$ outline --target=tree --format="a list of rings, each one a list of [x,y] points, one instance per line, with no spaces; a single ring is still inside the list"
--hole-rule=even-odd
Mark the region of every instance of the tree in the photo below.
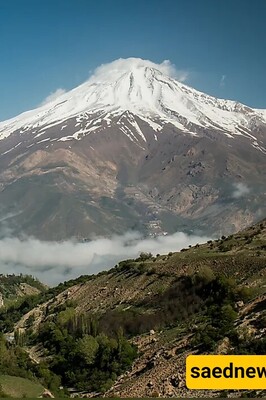
[[[79,339],[78,343],[77,344],[77,351],[81,358],[83,358],[88,365],[93,364],[95,360],[97,352],[99,348],[99,344],[95,338],[93,336],[89,335],[84,335],[82,339]]]

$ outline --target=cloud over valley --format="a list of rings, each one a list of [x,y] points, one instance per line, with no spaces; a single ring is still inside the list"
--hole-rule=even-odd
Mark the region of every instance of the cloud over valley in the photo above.
[[[118,262],[124,259],[137,257],[142,251],[147,252],[164,254],[170,251],[177,251],[189,245],[205,242],[208,238],[178,232],[172,235],[160,236],[153,238],[144,238],[139,232],[129,232],[124,235],[115,235],[109,238],[98,238],[86,243],[82,243],[73,241],[55,242],[47,242],[32,238],[27,238],[23,240],[17,238],[7,237],[0,240],[0,273],[5,274],[20,273],[33,275],[45,283],[52,285],[77,277],[83,274],[93,274],[111,268]]]

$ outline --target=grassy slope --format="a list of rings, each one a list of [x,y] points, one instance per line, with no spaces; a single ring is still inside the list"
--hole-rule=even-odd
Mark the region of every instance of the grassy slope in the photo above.
[[[0,292],[3,298],[5,306],[9,306],[15,301],[25,296],[29,296],[38,294],[46,291],[47,287],[43,284],[34,278],[30,276],[24,275],[17,276],[13,275],[0,275]]]
[[[17,398],[27,397],[28,398],[36,398],[40,396],[44,391],[44,387],[39,384],[23,378],[6,375],[0,375],[0,384],[2,388],[3,392],[12,397]]]

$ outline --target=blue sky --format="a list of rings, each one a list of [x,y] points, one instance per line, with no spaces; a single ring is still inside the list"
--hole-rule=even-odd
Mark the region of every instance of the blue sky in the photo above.
[[[85,81],[92,70],[101,64],[110,62],[117,58],[138,57],[160,63],[167,58],[178,68],[188,73],[187,84],[214,96],[238,100],[253,107],[266,108],[266,31],[265,27],[266,15],[266,0],[69,0],[0,0],[0,121],[27,110],[36,107],[51,93],[60,88],[68,90]]]

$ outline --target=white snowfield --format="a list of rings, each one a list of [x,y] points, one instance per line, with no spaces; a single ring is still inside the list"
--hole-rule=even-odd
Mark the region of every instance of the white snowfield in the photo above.
[[[191,88],[171,77],[171,69],[167,63],[155,64],[149,61],[135,58],[117,60],[109,64],[99,67],[87,82],[72,90],[63,94],[55,100],[38,108],[24,113],[16,117],[0,123],[0,140],[17,131],[21,133],[29,131],[37,132],[40,137],[48,128],[61,124],[71,118],[76,117],[75,130],[72,135],[64,137],[58,140],[68,140],[79,139],[82,135],[102,129],[103,123],[107,127],[112,125],[114,116],[121,131],[128,135],[131,140],[146,140],[134,116],[138,117],[150,125],[157,133],[168,123],[187,133],[196,134],[197,127],[206,128],[213,128],[220,131],[230,137],[237,135],[249,136],[255,143],[256,139],[249,133],[262,124],[266,124],[266,110],[253,109],[234,101],[219,99],[207,95]],[[127,125],[131,124],[132,130],[123,122],[123,114],[128,111]],[[60,130],[64,129],[67,125],[63,125]],[[157,141],[157,135],[154,136]]]

